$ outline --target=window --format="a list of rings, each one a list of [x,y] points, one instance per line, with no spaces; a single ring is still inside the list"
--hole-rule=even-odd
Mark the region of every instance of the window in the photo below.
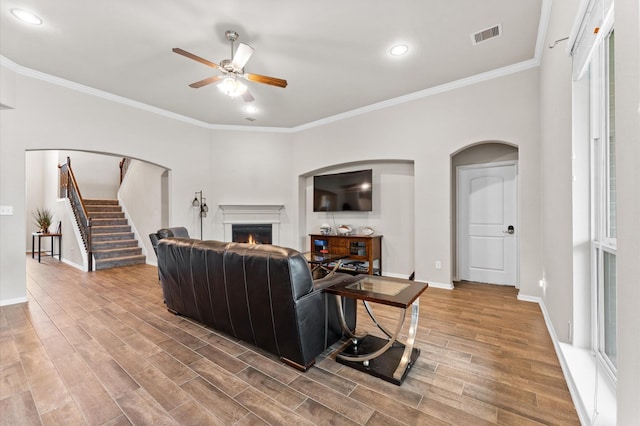
[[[613,29],[604,39],[600,49],[599,55],[595,55],[591,64],[592,94],[591,117],[593,143],[592,148],[593,159],[592,168],[592,216],[594,220],[592,228],[593,262],[593,277],[595,300],[595,337],[593,345],[600,361],[615,380],[617,360],[616,247],[617,227],[616,214],[615,94],[614,33]]]

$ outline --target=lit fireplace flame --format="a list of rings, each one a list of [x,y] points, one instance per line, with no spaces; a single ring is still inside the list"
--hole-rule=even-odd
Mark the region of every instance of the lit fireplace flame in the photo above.
[[[257,242],[254,237],[253,234],[249,234],[248,240],[248,244],[257,244]]]

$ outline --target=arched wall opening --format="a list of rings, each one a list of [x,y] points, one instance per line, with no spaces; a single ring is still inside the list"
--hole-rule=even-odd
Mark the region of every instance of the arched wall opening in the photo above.
[[[62,260],[69,264],[86,271],[86,254],[66,199],[58,198],[59,181],[58,166],[69,158],[83,198],[118,199],[135,234],[142,251],[147,257],[147,263],[156,264],[156,259],[147,234],[169,224],[170,204],[170,169],[140,159],[132,159],[122,183],[120,183],[120,161],[124,157],[116,153],[58,149],[25,151],[25,211],[27,215],[27,225],[25,230],[28,250],[31,248],[31,233],[35,231],[32,224],[31,215],[36,208],[47,207],[54,211],[54,224],[61,223],[63,231]]]
[[[458,194],[457,167],[511,161],[517,162],[519,158],[519,151],[517,146],[512,144],[500,141],[482,141],[465,146],[451,155],[451,210],[452,214],[451,221],[451,237],[452,281],[458,280],[458,260],[457,256],[458,250],[458,232],[457,225],[458,209],[457,202]]]
[[[322,224],[328,224],[334,228],[341,225],[350,225],[356,234],[364,227],[372,227],[377,235],[382,233],[383,275],[407,278],[415,269],[415,187],[414,162],[407,160],[369,160],[334,164],[306,172],[298,177],[299,236],[300,236],[299,246],[303,248],[310,247],[308,234],[318,233]],[[369,212],[344,211],[338,212],[313,212],[313,176],[318,175],[353,171],[371,168],[373,172],[372,195],[373,209]]]

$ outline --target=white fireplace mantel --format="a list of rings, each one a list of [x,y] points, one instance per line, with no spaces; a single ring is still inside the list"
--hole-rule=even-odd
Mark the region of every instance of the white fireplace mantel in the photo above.
[[[258,205],[247,204],[239,205],[220,205],[219,206],[223,213],[224,235],[225,241],[232,241],[232,224],[272,224],[272,243],[279,246],[280,222],[280,213],[283,209],[285,205],[266,205],[262,204]]]

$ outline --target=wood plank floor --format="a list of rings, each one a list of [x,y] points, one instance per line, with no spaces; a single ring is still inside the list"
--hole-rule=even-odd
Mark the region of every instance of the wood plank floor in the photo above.
[[[209,425],[287,424],[292,425],[484,425],[580,424],[538,305],[517,301],[515,288],[458,282],[454,291],[429,288],[422,296],[416,345],[422,353],[402,386],[395,386],[334,362],[334,350],[328,350],[308,372],[302,373],[282,364],[272,355],[166,311],[155,266],[139,265],[90,273],[79,271],[50,258],[40,263],[27,257],[27,286],[29,303],[0,307],[0,423],[10,425],[44,424],[77,425],[162,425],[166,424]],[[359,307],[358,331],[367,330],[370,323]],[[379,319],[396,317],[395,311],[378,309]]]

